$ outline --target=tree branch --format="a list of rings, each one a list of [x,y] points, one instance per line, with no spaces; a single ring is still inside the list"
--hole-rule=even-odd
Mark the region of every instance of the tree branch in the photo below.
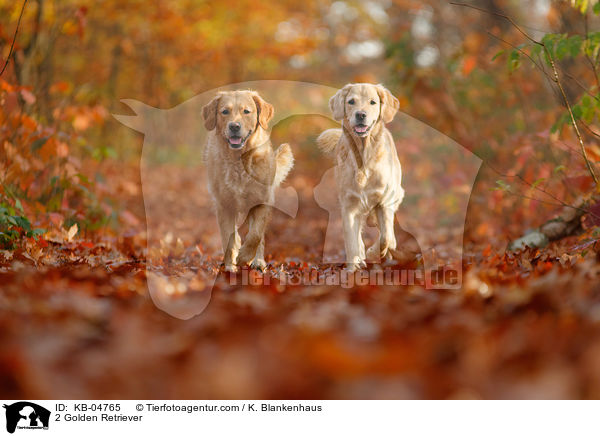
[[[585,50],[584,49],[584,53],[585,57],[588,61],[592,69],[596,83],[596,85],[600,90],[600,79],[598,73],[596,64],[593,61]],[[588,12],[587,9],[584,16],[585,36],[585,42],[589,41],[588,34]]]
[[[482,12],[500,17],[508,21],[512,25],[525,37],[531,42],[538,45],[543,45],[542,43],[536,40],[524,31],[521,28],[518,24],[516,24],[512,18],[505,14],[493,11],[489,11],[489,10],[472,5],[464,3],[454,2],[449,2],[449,4],[459,6],[465,7],[477,10]]]
[[[17,35],[23,14],[28,0],[24,0],[19,17],[13,38],[10,48],[9,53],[2,69],[0,72],[0,76],[3,76],[2,75],[6,69],[12,55]]]
[[[546,71],[543,67],[543,64],[539,64],[526,52],[522,49],[509,42],[489,31],[487,33],[491,36],[511,47],[528,58],[534,65],[537,68],[549,79],[553,81],[553,80]]]
[[[557,86],[570,116],[572,125],[579,142],[582,154],[586,164],[586,166],[598,190],[600,184],[591,164],[587,156],[584,143],[576,121],[566,94],[562,85],[554,59],[552,55],[544,43],[536,40],[523,30],[516,24],[512,18],[505,14],[480,8],[466,3],[450,2],[450,4],[469,8],[500,17],[506,20],[520,33],[528,40],[533,43],[542,47],[555,77],[552,80]]]
[[[571,120],[571,122],[579,142],[581,151],[583,155],[586,165],[597,187],[599,186],[599,181],[588,158],[584,143],[576,121],[570,104],[559,77],[558,71],[552,55],[545,45],[542,45],[547,56],[554,74],[554,80],[558,87],[562,96],[564,102],[568,110]]]
[[[521,183],[529,187],[529,188],[540,192],[554,200],[553,202],[536,197],[531,197],[510,190],[506,191],[513,195],[527,199],[555,206],[561,206],[567,209],[571,209],[582,213],[587,213],[600,220],[600,216],[595,214],[587,208],[571,205],[565,202],[553,194],[539,186],[536,186],[519,174],[507,174],[500,171],[486,161],[484,164],[501,177],[506,178],[516,178]]]

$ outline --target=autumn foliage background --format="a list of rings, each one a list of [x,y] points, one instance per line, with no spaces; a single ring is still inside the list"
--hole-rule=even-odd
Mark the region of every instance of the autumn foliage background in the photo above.
[[[507,244],[596,189],[546,58],[513,24],[549,47],[581,133],[587,155],[596,173],[600,150],[598,112],[599,7],[590,1],[486,0],[469,3],[480,10],[441,1],[379,0],[359,1],[140,1],[30,0],[25,3],[0,0],[0,59],[9,61],[0,78],[0,384],[3,398],[528,398],[600,398],[599,206],[592,204],[576,231],[542,248],[507,251]],[[135,99],[157,108],[171,108],[202,92],[235,82],[267,79],[312,82],[337,88],[355,80],[384,84],[401,100],[401,110],[451,138],[484,160],[469,202],[463,252],[464,281],[461,291],[432,291],[418,287],[243,287],[214,292],[207,312],[187,322],[174,319],[154,307],[146,291],[146,268],[149,256],[167,269],[174,257],[202,272],[218,265],[218,253],[207,250],[211,233],[188,240],[162,240],[159,252],[149,253],[139,167],[143,136],[119,124],[110,114],[130,112],[119,99]],[[318,268],[318,249],[328,218],[315,208],[295,243],[272,239],[272,266],[293,273],[305,268]],[[288,182],[307,197],[318,182],[316,168],[301,162],[315,136],[331,122],[316,117],[296,118],[274,127],[273,136],[294,144],[298,165]],[[191,203],[208,195],[195,179],[195,160],[174,151],[158,158],[164,165],[156,179],[182,193],[173,227],[194,227],[198,218],[185,212]],[[433,168],[426,161],[406,170],[427,178]],[[272,225],[282,235],[289,224],[276,216]]]

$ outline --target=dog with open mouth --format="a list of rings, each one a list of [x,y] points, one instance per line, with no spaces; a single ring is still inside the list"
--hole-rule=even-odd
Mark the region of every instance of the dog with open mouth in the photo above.
[[[399,109],[399,101],[384,86],[364,83],[344,85],[329,101],[334,120],[342,122],[342,129],[330,129],[321,133],[317,139],[317,144],[324,153],[335,156],[336,162],[335,173],[342,218],[346,256],[346,268],[352,271],[366,266],[366,258],[390,259],[396,248],[396,240],[394,230],[395,213],[404,197],[404,191],[401,186],[402,172],[393,137],[384,124],[391,122]],[[379,228],[379,240],[365,252],[362,230],[366,220]]]
[[[205,153],[205,161],[207,165],[209,191],[214,200],[224,254],[224,266],[227,271],[236,271],[236,265],[250,265],[254,268],[262,270],[267,266],[264,257],[264,234],[270,218],[275,188],[279,186],[293,166],[293,155],[289,144],[281,144],[275,152],[271,144],[268,124],[274,113],[273,106],[265,101],[257,92],[240,90],[236,91],[219,92],[202,110],[205,127],[209,132]],[[242,246],[238,226],[248,218],[248,233]]]

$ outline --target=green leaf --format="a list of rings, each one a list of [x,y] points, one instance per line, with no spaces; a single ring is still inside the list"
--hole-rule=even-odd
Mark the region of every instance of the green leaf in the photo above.
[[[575,57],[580,53],[583,42],[583,38],[579,35],[575,35],[569,38],[569,53],[571,57]]]
[[[31,146],[31,151],[34,152],[38,150],[46,143],[49,138],[50,137],[42,137],[44,138],[40,138],[34,141],[33,142]]]
[[[542,43],[551,53],[554,51],[554,47],[556,43],[561,37],[562,35],[558,34],[548,33],[542,38]]]
[[[91,183],[87,176],[81,173],[77,173],[75,176],[79,178],[79,180],[83,183],[89,184]]]
[[[560,39],[556,45],[556,55],[557,59],[562,60],[569,52],[570,47],[569,46],[569,41],[565,39]]]
[[[595,3],[592,10],[594,14],[598,15],[599,13],[600,15],[600,2],[596,2],[598,3]]]
[[[504,54],[505,50],[501,50],[499,51],[495,54],[491,60],[492,61],[493,61],[499,57],[500,56]]]
[[[24,217],[20,216],[16,216],[12,218],[14,218],[16,222],[16,225],[26,231],[30,231],[31,229],[31,225],[28,219]]]
[[[585,107],[590,107],[592,102],[590,96],[586,94],[582,98],[580,104]]]
[[[532,183],[531,188],[531,189],[535,189],[536,188],[547,179],[545,178],[539,178]]]
[[[568,113],[564,112],[550,129],[551,133],[555,133],[561,130],[562,127],[569,121],[570,117]]]
[[[499,190],[508,192],[511,190],[511,186],[502,180],[496,180],[496,184],[497,186],[493,189],[495,190]]]
[[[589,0],[571,0],[570,2],[573,8],[577,9],[580,13],[584,14],[587,12],[589,5]]]
[[[508,67],[510,71],[514,71],[519,68],[520,64],[520,53],[516,50],[514,50],[510,52],[508,60]]]

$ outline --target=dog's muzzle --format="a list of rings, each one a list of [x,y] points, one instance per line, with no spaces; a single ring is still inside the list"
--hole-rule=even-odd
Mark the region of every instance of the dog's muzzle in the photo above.
[[[233,149],[238,149],[242,148],[249,136],[251,135],[252,131],[248,131],[250,132],[244,137],[239,136],[235,135],[236,136],[230,136],[227,138],[229,146]]]
[[[353,128],[354,133],[360,137],[362,137],[366,136],[369,132],[373,125],[373,123],[370,124],[372,125],[360,124],[354,125]]]

